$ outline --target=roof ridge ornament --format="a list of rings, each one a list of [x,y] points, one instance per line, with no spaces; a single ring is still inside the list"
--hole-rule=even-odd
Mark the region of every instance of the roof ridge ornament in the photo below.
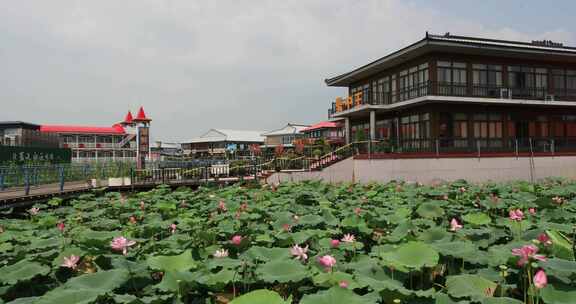
[[[549,47],[563,47],[563,43],[555,42],[551,40],[532,40],[532,42],[531,42],[533,45]]]

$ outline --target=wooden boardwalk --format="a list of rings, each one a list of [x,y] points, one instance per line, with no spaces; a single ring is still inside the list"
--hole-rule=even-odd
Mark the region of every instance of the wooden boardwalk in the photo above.
[[[228,184],[237,182],[241,179],[237,177],[225,177],[219,178],[181,180],[181,179],[165,181],[164,183],[157,181],[143,181],[132,185],[110,186],[105,186],[94,188],[86,182],[65,182],[63,191],[60,191],[60,186],[56,183],[30,187],[29,195],[26,195],[24,188],[20,187],[8,189],[0,192],[0,210],[15,207],[23,207],[32,205],[38,202],[44,202],[54,197],[66,198],[72,198],[93,190],[99,189],[105,191],[138,191],[150,189],[160,185],[165,184],[173,187],[184,186],[197,186],[205,184]],[[254,176],[246,176],[242,180],[254,180]]]

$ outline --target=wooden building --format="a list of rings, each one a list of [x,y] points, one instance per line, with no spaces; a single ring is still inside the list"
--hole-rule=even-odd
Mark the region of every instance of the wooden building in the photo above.
[[[576,48],[550,41],[519,42],[449,35],[432,35],[427,33],[423,39],[384,57],[347,73],[324,80],[328,86],[347,87],[350,96],[336,99],[329,110],[330,119],[344,119],[344,131],[347,142],[354,142],[361,132],[368,139],[388,142],[399,151],[432,151],[437,149],[460,151],[510,151],[514,150],[551,151],[576,151]]]

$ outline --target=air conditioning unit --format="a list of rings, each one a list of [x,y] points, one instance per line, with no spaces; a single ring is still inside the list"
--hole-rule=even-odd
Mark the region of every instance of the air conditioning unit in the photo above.
[[[501,88],[500,91],[500,98],[503,99],[512,99],[512,91],[510,89],[506,88]]]
[[[555,99],[555,95],[549,94],[548,93],[545,97],[545,101],[554,101]]]

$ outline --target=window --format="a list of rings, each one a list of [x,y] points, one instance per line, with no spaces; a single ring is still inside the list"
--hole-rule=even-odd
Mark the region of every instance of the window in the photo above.
[[[416,149],[420,148],[429,147],[430,129],[429,116],[428,112],[423,114],[416,114],[408,116],[405,116],[400,119],[400,132],[402,139],[403,147],[409,149]]]
[[[502,147],[503,145],[502,136],[503,138],[503,118],[502,114],[498,113],[477,113],[472,116],[473,124],[473,130],[474,138],[477,140],[481,147]]]
[[[512,89],[512,93],[514,97],[535,98],[543,98],[547,92],[548,82],[547,68],[538,68],[522,66],[509,66],[508,71],[509,85]]]
[[[375,131],[376,139],[383,139],[388,140],[392,138],[394,136],[393,131],[393,120],[391,119],[385,119],[383,120],[377,120],[376,123],[376,129]]]
[[[467,64],[461,62],[439,61],[438,60],[437,66],[438,94],[446,96],[465,96],[467,89]]]
[[[473,64],[473,96],[492,97],[499,97],[500,95],[499,89],[502,87],[502,65]]]
[[[372,99],[374,104],[389,104],[390,102],[390,95],[389,97],[390,89],[390,77],[386,76],[388,77],[381,78],[376,81],[372,81]]]
[[[427,95],[428,93],[428,89],[429,73],[428,62],[420,65],[409,68],[400,72],[400,96],[401,100],[404,100],[417,97]]]
[[[398,101],[399,93],[398,95],[397,88],[397,75],[395,74],[391,76],[391,94],[392,94],[391,98],[391,102],[394,103]]]
[[[562,97],[569,97],[576,98],[576,70],[570,70],[558,69],[552,71],[553,76],[554,88],[554,95]]]

